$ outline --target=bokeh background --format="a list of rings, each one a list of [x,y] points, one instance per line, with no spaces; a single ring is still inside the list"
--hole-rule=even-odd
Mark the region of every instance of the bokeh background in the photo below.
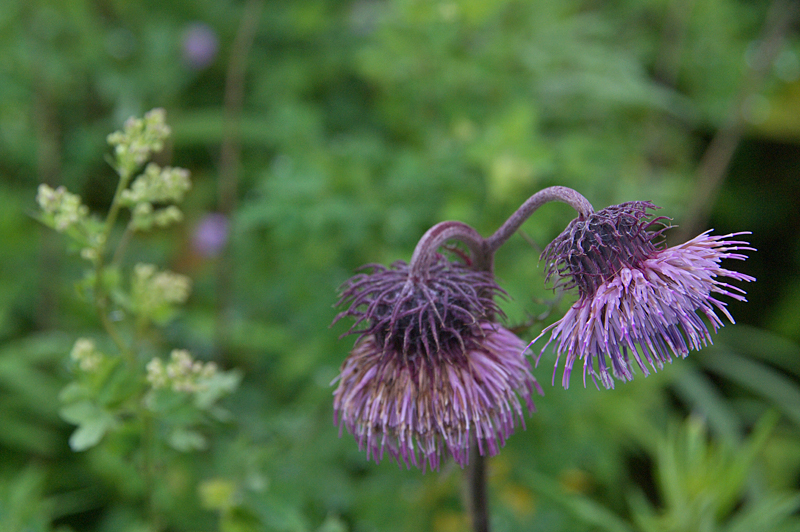
[[[468,529],[458,466],[424,474],[366,461],[349,434],[339,438],[332,421],[330,384],[352,344],[343,322],[330,328],[338,286],[363,263],[408,260],[418,238],[433,224],[448,218],[467,222],[487,236],[531,194],[550,184],[575,187],[598,208],[628,200],[652,200],[678,227],[667,236],[673,244],[711,227],[718,233],[749,230],[756,253],[735,268],[759,278],[747,288],[749,303],[730,302],[737,324],[724,327],[711,346],[648,377],[604,391],[574,379],[569,391],[549,384],[555,356],[546,351],[535,373],[546,389],[536,412],[489,465],[491,520],[496,531],[796,531],[800,529],[800,19],[795,2],[776,0],[246,0],[2,0],[0,19],[0,531],[154,531],[124,450],[108,442],[77,454],[66,444],[73,427],[58,417],[58,393],[69,379],[68,352],[76,337],[99,333],[95,314],[73,290],[84,265],[73,249],[33,219],[37,184],[64,185],[100,213],[107,208],[116,183],[104,138],[130,116],[163,106],[174,137],[159,160],[192,170],[185,224],[135,241],[127,264],[147,260],[194,278],[190,302],[159,336],[164,350],[184,346],[200,358],[244,371],[244,382],[226,405],[235,415],[215,429],[209,450],[175,456],[164,464],[156,494],[161,530],[402,531]],[[542,208],[497,255],[497,278],[508,292],[507,323],[530,340],[572,302],[545,287],[538,253],[574,216],[568,206],[556,203]],[[236,494],[228,509],[203,503],[214,488]]]

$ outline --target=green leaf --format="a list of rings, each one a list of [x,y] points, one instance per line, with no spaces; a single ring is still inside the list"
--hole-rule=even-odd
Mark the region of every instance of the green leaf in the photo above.
[[[109,415],[104,415],[87,420],[79,425],[69,438],[69,444],[72,450],[78,452],[86,450],[97,445],[106,433],[114,426],[115,422],[114,418]]]
[[[96,445],[102,438],[116,423],[115,419],[111,414],[89,401],[82,401],[62,407],[59,412],[62,418],[68,422],[79,426],[70,436],[69,443],[73,451],[83,451]]]
[[[188,452],[192,451],[203,450],[208,447],[208,442],[205,436],[198,432],[184,427],[177,427],[169,434],[168,441],[169,445],[175,449],[182,452]]]
[[[342,519],[337,516],[333,515],[329,515],[322,524],[316,532],[347,532],[348,528],[346,524]]]
[[[63,403],[74,403],[82,400],[86,400],[90,398],[90,394],[86,387],[80,382],[74,381],[67,384],[60,392],[58,398]]]
[[[216,510],[227,510],[233,507],[236,501],[237,495],[237,486],[233,481],[223,478],[214,478],[202,481],[198,488],[198,493],[202,506],[207,509]]]
[[[63,406],[59,411],[59,415],[66,421],[77,425],[96,418],[101,417],[102,412],[100,408],[90,401],[85,400]]]
[[[216,372],[210,377],[202,380],[203,388],[196,392],[196,396],[195,403],[196,407],[202,410],[208,410],[221,398],[234,392],[239,385],[243,377],[242,372],[235,370],[225,372],[221,371]]]
[[[720,391],[703,373],[691,367],[686,368],[674,382],[674,387],[676,391],[685,401],[691,405],[692,409],[702,414],[707,420],[710,427],[723,439],[733,443],[741,441],[743,430],[742,422]]]
[[[23,469],[11,475],[5,474],[0,480],[0,530],[11,532],[47,532],[51,530],[49,523],[52,518],[52,505],[45,499],[43,494],[46,488],[47,473],[45,469],[37,465],[28,465]]]
[[[608,532],[634,532],[626,521],[609,509],[587,497],[580,494],[567,492],[559,483],[548,476],[532,470],[520,470],[520,473],[526,481],[527,486],[542,497],[546,498],[556,503],[578,520],[586,524]]]
[[[719,350],[711,350],[703,358],[704,364],[717,374],[729,378],[738,384],[756,393],[769,400],[782,410],[785,415],[797,425],[800,426],[800,387],[787,377],[765,365],[741,356],[732,352],[723,352]]]
[[[776,494],[760,500],[754,504],[746,507],[734,517],[723,531],[727,532],[751,532],[755,531],[766,532],[773,530],[785,530],[780,525],[789,520],[800,508],[800,493],[789,494]],[[800,519],[796,516],[791,519],[796,529],[800,529]]]

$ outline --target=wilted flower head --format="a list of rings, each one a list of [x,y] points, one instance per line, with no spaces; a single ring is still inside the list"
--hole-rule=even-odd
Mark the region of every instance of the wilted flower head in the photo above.
[[[556,341],[558,357],[566,353],[562,384],[566,389],[576,357],[584,360],[584,385],[587,372],[594,380],[597,376],[606,388],[614,388],[613,376],[625,382],[633,378],[629,357],[633,357],[643,373],[648,374],[648,365],[655,371],[671,360],[673,355],[681,357],[711,342],[710,333],[700,314],[707,318],[715,332],[723,323],[717,312],[734,322],[724,303],[715,298],[718,293],[745,302],[744,291],[718,279],[723,277],[743,281],[754,281],[750,276],[722,268],[719,261],[726,258],[743,260],[747,257],[735,251],[752,250],[745,241],[725,240],[745,233],[712,236],[708,231],[685,243],[669,248],[656,240],[666,228],[663,217],[654,219],[647,211],[656,207],[650,202],[627,202],[575,219],[543,252],[548,279],[554,275],[560,278],[556,284],[567,288],[578,287],[579,298],[562,319],[544,330],[540,336],[552,330],[548,344]],[[611,364],[608,368],[607,354]]]
[[[339,302],[350,306],[336,317],[354,316],[357,320],[348,333],[361,333],[352,352],[343,364],[334,396],[334,422],[351,432],[367,455],[380,462],[386,450],[398,463],[437,470],[441,460],[448,452],[462,468],[468,461],[470,438],[474,436],[481,453],[495,454],[514,430],[517,420],[524,426],[522,400],[529,411],[535,410],[531,397],[535,388],[541,393],[523,354],[525,346],[515,335],[491,321],[499,311],[492,297],[501,291],[489,273],[473,271],[462,265],[439,257],[422,278],[413,277],[406,262],[397,262],[390,268],[372,264],[370,273],[357,275],[346,284]]]

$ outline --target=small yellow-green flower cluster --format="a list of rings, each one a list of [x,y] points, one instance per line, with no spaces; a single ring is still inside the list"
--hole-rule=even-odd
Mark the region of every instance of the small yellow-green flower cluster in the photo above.
[[[163,227],[182,220],[182,213],[177,206],[171,205],[161,208],[156,208],[153,204],[179,203],[191,186],[189,178],[189,173],[186,169],[169,167],[163,168],[154,163],[149,163],[142,174],[135,179],[130,188],[123,191],[120,197],[120,203],[132,208],[131,228],[139,230],[148,230],[154,226]]]
[[[87,207],[81,203],[81,198],[77,195],[68,192],[66,188],[62,186],[54,189],[46,184],[39,184],[36,200],[44,213],[49,219],[50,224],[57,232],[63,232],[87,218],[89,211]]]
[[[170,133],[170,129],[165,122],[166,114],[164,109],[157,108],[146,113],[142,119],[131,117],[125,122],[123,130],[112,133],[107,137],[107,141],[115,148],[115,154],[122,170],[130,172],[147,161],[152,153],[160,151],[163,147],[163,143]]]
[[[155,209],[152,204],[148,202],[136,204],[132,211],[132,217],[130,223],[131,228],[136,230],[145,231],[149,230],[154,226],[163,228],[183,220],[183,213],[178,207],[171,205],[162,209]]]
[[[69,357],[76,363],[80,370],[89,373],[95,371],[99,366],[103,359],[103,354],[98,350],[94,341],[88,338],[80,338],[76,340]]]
[[[190,189],[189,172],[182,168],[161,167],[154,163],[149,163],[145,168],[144,172],[135,179],[129,189],[123,191],[121,198],[122,204],[130,205],[143,202],[159,203],[176,202],[182,201],[184,194]]]
[[[175,391],[189,393],[201,391],[205,388],[205,381],[214,376],[218,370],[217,365],[213,362],[204,363],[194,360],[187,350],[175,349],[171,353],[169,362],[165,364],[161,358],[153,358],[147,365],[147,380],[154,389],[170,388]]]
[[[166,305],[184,303],[188,298],[191,288],[191,279],[183,275],[168,271],[157,271],[155,265],[139,263],[134,268],[132,286],[132,294],[134,303],[142,314],[152,317],[158,310]]]

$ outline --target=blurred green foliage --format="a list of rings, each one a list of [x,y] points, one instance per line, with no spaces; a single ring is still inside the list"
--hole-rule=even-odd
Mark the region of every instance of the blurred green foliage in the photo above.
[[[575,187],[598,207],[629,200],[652,200],[680,225],[698,189],[697,165],[711,137],[725,124],[755,66],[765,20],[784,2],[721,0],[516,1],[508,0],[272,0],[262,2],[254,42],[245,57],[236,43],[247,4],[239,1],[4,0],[0,13],[0,424],[0,531],[248,531],[453,531],[467,528],[458,467],[424,475],[389,463],[367,463],[352,439],[332,426],[330,383],[353,342],[336,338],[348,325],[330,327],[337,287],[363,263],[408,260],[417,240],[434,222],[461,219],[488,236],[530,193],[553,184]],[[800,45],[795,18],[765,78],[742,105],[744,136],[708,223],[720,233],[750,229],[757,252],[740,267],[759,281],[749,286],[750,304],[729,304],[740,323],[722,330],[712,346],[649,377],[606,391],[546,386],[537,412],[489,465],[492,521],[495,530],[589,531],[594,530],[796,530],[800,468],[800,237],[800,149]],[[68,355],[76,338],[100,334],[96,313],[77,296],[83,259],[33,220],[37,185],[66,186],[96,212],[108,209],[116,183],[105,135],[154,106],[166,108],[174,137],[155,162],[189,168],[193,185],[182,206],[186,223],[130,241],[122,271],[140,262],[163,265],[193,279],[192,297],[160,333],[146,338],[155,352],[181,348],[245,375],[239,389],[223,402],[231,419],[208,435],[206,450],[166,458],[150,497],[160,520],[149,515],[126,435],[78,453],[68,447],[73,427],[59,418],[59,392],[72,378]],[[546,206],[497,254],[496,277],[512,298],[502,303],[510,325],[534,322],[522,336],[531,338],[569,306],[543,285],[537,252],[573,217],[567,206]],[[210,253],[197,243],[197,231],[209,213],[220,210],[221,146],[231,135],[224,104],[231,63],[245,64],[242,110],[235,129],[242,150],[225,254]],[[548,384],[554,357],[546,352],[534,375]],[[179,444],[197,447],[194,435],[178,431]]]

